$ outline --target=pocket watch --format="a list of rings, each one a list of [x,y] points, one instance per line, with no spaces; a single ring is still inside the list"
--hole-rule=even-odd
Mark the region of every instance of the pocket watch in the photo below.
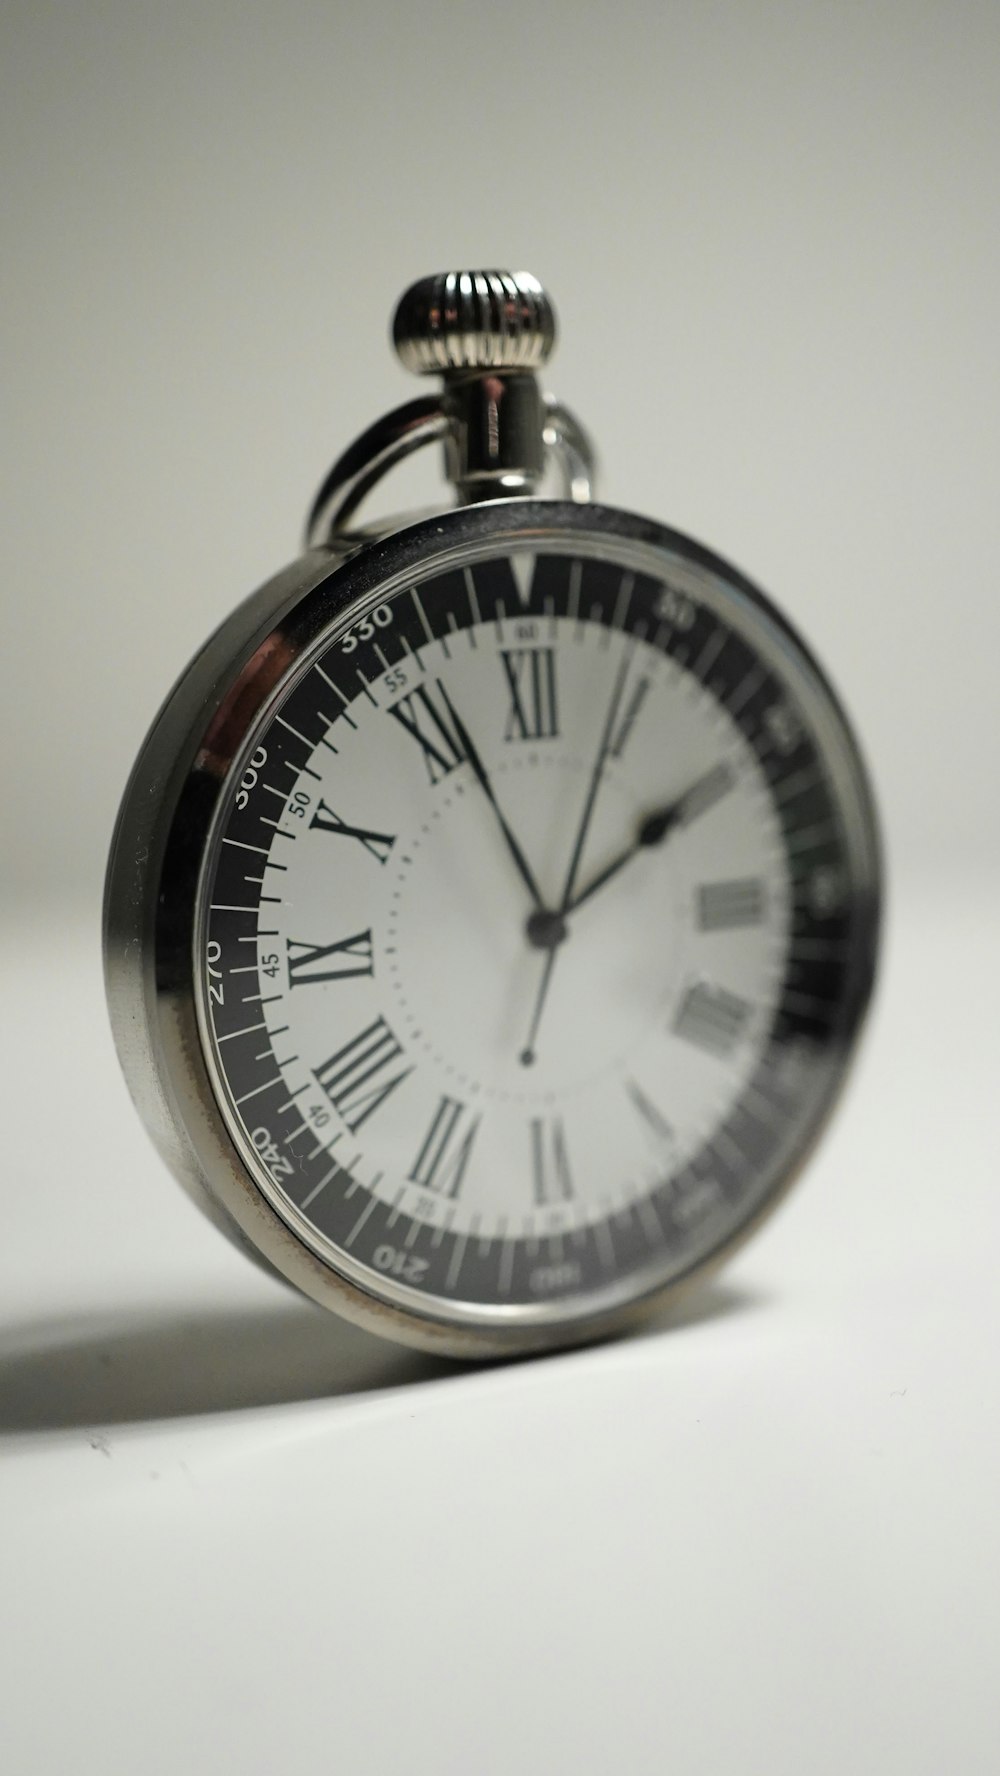
[[[182,675],[154,722],[123,796],[108,867],[104,924],[107,991],[118,1052],[134,1101],[168,1165],[215,1222],[261,1263],[333,1311],[395,1340],[457,1356],[500,1356],[583,1341],[626,1326],[715,1266],[763,1219],[796,1175],[838,1095],[869,997],[878,937],[879,851],[872,797],[857,745],[827,678],[783,616],[743,574],[687,535],[591,499],[593,456],[584,428],[538,382],[557,333],[552,303],[533,277],[489,270],[423,278],[399,300],[392,335],[403,365],[440,386],[376,422],[334,464],[309,517],[305,552],[230,615]],[[442,444],[448,509],[362,525],[357,510],[376,483],[414,450]]]

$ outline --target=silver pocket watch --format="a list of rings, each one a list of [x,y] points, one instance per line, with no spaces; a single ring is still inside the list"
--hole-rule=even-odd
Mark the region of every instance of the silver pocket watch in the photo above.
[[[870,994],[877,943],[880,859],[871,794],[855,740],[826,678],[784,618],[740,572],[685,535],[591,499],[592,454],[583,428],[537,382],[556,339],[552,303],[529,275],[470,271],[421,279],[399,301],[393,335],[402,364],[441,386],[381,419],[339,458],[312,508],[304,554],[236,609],[183,673],[151,728],[123,797],[109,862],[105,912],[106,980],[117,1051],[138,1110],[170,1168],[217,1224],[260,1262],[327,1307],[387,1337],[456,1356],[501,1356],[584,1341],[630,1324],[715,1266],[763,1219],[795,1177],[837,1097]],[[406,455],[437,441],[458,502],[432,515],[359,527],[354,514],[371,488]],[[538,496],[557,474],[562,497]]]

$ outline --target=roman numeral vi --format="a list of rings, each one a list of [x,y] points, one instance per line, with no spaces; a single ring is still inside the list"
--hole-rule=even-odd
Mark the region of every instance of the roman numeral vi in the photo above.
[[[572,1199],[573,1187],[566,1146],[564,1125],[561,1118],[555,1118],[548,1122],[541,1118],[532,1118],[530,1124],[531,1131],[534,1198],[537,1206],[550,1206]]]

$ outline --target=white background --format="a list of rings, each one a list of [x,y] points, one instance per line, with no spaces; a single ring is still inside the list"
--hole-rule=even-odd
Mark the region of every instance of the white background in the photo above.
[[[0,22],[4,382],[2,963],[5,1119],[0,1495],[0,1713],[11,1771],[323,1770],[796,1772],[993,1772],[1000,1757],[994,1690],[998,1621],[996,1389],[998,720],[1000,14],[992,5],[372,5],[9,3]],[[101,1003],[97,930],[103,856],[128,766],[159,699],[210,627],[295,551],[303,509],[330,460],[378,412],[417,391],[385,346],[395,295],[425,270],[480,263],[528,267],[554,291],[563,329],[550,380],[598,438],[604,496],[684,528],[740,563],[788,610],[833,673],[862,734],[884,811],[891,885],[886,972],[870,1037],[843,1113],[793,1201],[678,1327],[595,1352],[498,1371],[433,1371],[294,1305],[196,1219],[148,1147],[118,1079]]]

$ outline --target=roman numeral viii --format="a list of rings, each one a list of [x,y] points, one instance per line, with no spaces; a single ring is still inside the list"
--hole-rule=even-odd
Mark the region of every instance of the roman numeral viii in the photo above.
[[[467,1106],[448,1096],[442,1096],[425,1138],[408,1176],[416,1184],[454,1199],[458,1195],[479,1125],[478,1115],[462,1132],[461,1125]]]
[[[321,799],[310,823],[310,827],[323,831],[353,838],[362,844],[380,863],[384,864],[395,842],[395,837],[351,825],[344,821]]]
[[[556,681],[556,653],[551,646],[500,650],[510,696],[510,703],[504,735],[505,741],[518,740],[537,741],[556,737],[559,733]]]
[[[323,982],[373,974],[373,956],[372,933],[368,930],[326,946],[319,946],[297,940],[287,940],[287,951],[289,986]]]
[[[355,1133],[414,1069],[408,1067],[396,1071],[395,1064],[405,1052],[382,1017],[380,1017],[315,1070],[316,1078],[350,1131]]]
[[[559,1117],[549,1122],[539,1117],[530,1121],[534,1199],[538,1206],[549,1206],[570,1200],[573,1195],[573,1185],[566,1146],[564,1125]]]
[[[435,692],[423,684],[392,706],[389,712],[420,746],[431,784],[439,782],[467,757],[449,699],[442,683],[437,680]]]

